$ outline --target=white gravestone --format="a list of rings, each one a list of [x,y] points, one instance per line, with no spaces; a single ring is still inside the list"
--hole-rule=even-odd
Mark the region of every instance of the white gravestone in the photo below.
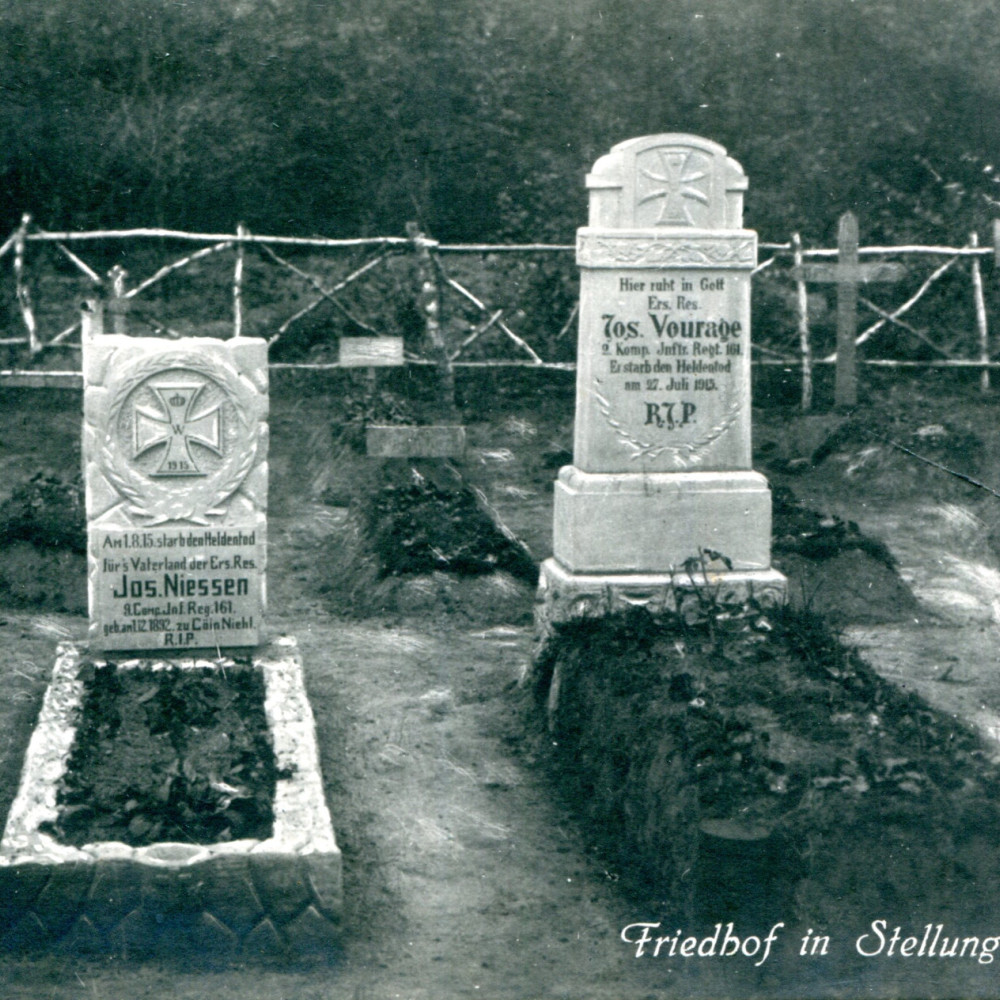
[[[88,527],[88,567],[91,647],[100,650],[173,650],[257,645],[265,607],[268,375],[266,342],[255,338],[165,340],[101,334],[98,323],[89,324],[83,339],[84,407],[83,451]]]
[[[756,233],[742,228],[742,199],[748,183],[740,166],[718,144],[690,135],[664,134],[621,142],[597,162],[587,181],[590,192],[589,225],[578,231],[577,256],[581,277],[574,462],[561,470],[555,489],[554,558],[543,565],[542,600],[579,602],[585,595],[616,594],[632,604],[687,578],[684,567],[693,559],[713,570],[705,582],[773,598],[784,593],[784,578],[770,567],[771,498],[768,483],[751,465],[750,332],[750,278],[757,261]],[[703,555],[718,552],[730,563],[718,560]]]

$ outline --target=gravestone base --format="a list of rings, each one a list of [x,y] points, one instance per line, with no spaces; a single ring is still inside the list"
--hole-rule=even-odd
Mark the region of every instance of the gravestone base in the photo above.
[[[671,573],[574,573],[553,557],[542,562],[535,608],[535,646],[533,662],[537,665],[543,658],[556,626],[576,619],[599,618],[640,606],[652,613],[679,612],[705,598],[705,589],[719,604],[742,603],[752,599],[764,607],[775,607],[785,602],[787,594],[787,579],[775,569],[716,571],[710,568],[689,573],[683,570]]]
[[[668,567],[681,571],[686,561],[706,550],[720,554],[738,571],[766,570],[770,567],[771,494],[765,477],[753,471],[681,473],[588,473],[570,465],[562,469],[554,489],[554,557],[573,573],[656,573]]]
[[[68,765],[84,691],[81,668],[87,659],[86,649],[72,644],[60,645],[52,677],[26,756],[20,784],[0,846],[0,950],[20,952],[43,949],[71,953],[111,954],[128,957],[195,955],[213,962],[330,955],[337,942],[342,901],[341,858],[323,792],[313,718],[304,687],[301,658],[294,638],[281,638],[253,652],[254,667],[263,673],[267,722],[280,777],[275,790],[273,831],[268,839],[199,844],[165,842],[138,848],[118,842],[91,843],[79,848],[62,844],[39,828],[57,817],[57,786]],[[191,656],[168,659],[148,654],[134,666],[164,665],[182,670],[219,664]]]

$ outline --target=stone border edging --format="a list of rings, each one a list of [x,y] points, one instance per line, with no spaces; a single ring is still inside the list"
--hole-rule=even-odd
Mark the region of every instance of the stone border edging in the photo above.
[[[22,951],[42,948],[127,955],[209,953],[214,960],[326,953],[336,944],[342,899],[341,857],[323,791],[313,716],[304,687],[301,658],[295,638],[283,637],[256,651],[252,662],[264,674],[266,715],[278,768],[291,776],[278,780],[275,792],[273,835],[265,840],[240,840],[208,846],[166,842],[140,848],[112,841],[70,848],[39,830],[39,825],[57,816],[57,785],[67,766],[83,694],[81,649],[73,644],[60,644],[52,678],[27,751],[21,781],[0,846],[0,949]],[[187,657],[182,659],[149,658],[124,661],[121,666],[160,665],[184,669],[221,665],[215,661]]]

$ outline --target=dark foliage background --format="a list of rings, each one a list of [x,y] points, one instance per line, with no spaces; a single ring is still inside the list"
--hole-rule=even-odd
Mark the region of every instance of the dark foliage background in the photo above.
[[[571,0],[146,0],[0,0],[0,211],[9,230],[25,210],[46,228],[158,225],[231,230],[240,219],[260,233],[399,234],[409,218],[440,239],[570,239],[586,213],[582,176],[597,157],[625,137],[661,131],[689,131],[715,138],[740,160],[752,178],[747,221],[765,237],[785,239],[794,228],[813,240],[830,240],[837,216],[848,207],[859,213],[869,239],[961,239],[994,213],[1000,121],[1000,32],[991,6],[978,0]]]

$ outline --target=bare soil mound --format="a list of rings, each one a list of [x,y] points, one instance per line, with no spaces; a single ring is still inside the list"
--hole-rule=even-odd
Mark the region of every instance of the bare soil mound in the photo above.
[[[773,528],[772,561],[790,579],[789,600],[796,607],[809,608],[835,625],[905,621],[919,615],[919,604],[899,576],[895,561],[883,541],[866,536],[854,521],[845,521],[834,515],[819,514],[797,499],[789,487],[779,486],[773,490]]]
[[[81,554],[86,552],[86,528],[82,484],[80,477],[67,481],[54,474],[41,472],[34,475],[28,481],[17,486],[12,493],[0,506],[0,544],[18,540],[28,541],[42,547],[64,549]]]
[[[639,895],[661,901],[663,919],[742,920],[758,927],[778,918],[831,927],[861,926],[883,912],[962,914],[964,927],[989,926],[1000,881],[990,860],[1000,849],[1000,772],[971,728],[881,678],[810,612],[787,607],[768,614],[753,606],[717,606],[707,614],[653,617],[644,611],[561,626],[548,647],[539,677],[538,696],[547,695],[553,678],[558,686],[558,706],[536,712],[537,744],[609,862]]]
[[[8,607],[31,607],[48,610],[80,613],[86,611],[86,532],[82,484],[79,478],[66,480],[54,473],[40,472],[16,485],[12,493],[0,506],[0,603]]]
[[[363,512],[364,522],[383,577],[387,576],[445,571],[472,576],[503,570],[533,586],[537,581],[538,568],[528,551],[511,536],[503,532],[468,486],[447,490],[425,481],[401,487],[387,486],[365,501]]]

